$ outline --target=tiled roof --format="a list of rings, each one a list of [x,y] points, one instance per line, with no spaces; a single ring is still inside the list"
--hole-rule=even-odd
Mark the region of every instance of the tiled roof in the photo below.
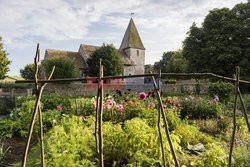
[[[95,51],[99,48],[101,48],[99,46],[95,46],[91,45],[81,44],[80,46],[80,50],[81,49],[88,53],[91,53]]]
[[[49,59],[57,56],[63,56],[75,59],[76,63],[79,69],[80,68],[85,68],[84,64],[84,60],[81,55],[77,52],[68,51],[60,50],[47,49],[45,53],[45,59]]]

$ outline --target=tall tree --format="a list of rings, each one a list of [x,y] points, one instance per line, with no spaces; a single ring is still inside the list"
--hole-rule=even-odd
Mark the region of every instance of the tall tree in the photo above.
[[[8,60],[7,55],[8,55],[5,50],[4,50],[2,41],[2,37],[0,35],[0,79],[6,78],[5,77],[6,75],[9,70],[9,69],[8,67],[11,62]]]
[[[25,79],[28,80],[30,80],[34,79],[35,71],[35,65],[33,64],[28,64],[23,68],[25,69],[21,69],[20,72],[21,76]]]
[[[73,59],[65,56],[55,56],[55,57],[48,59],[44,60],[42,63],[42,67],[43,69],[44,67],[46,76],[50,76],[49,75],[53,68],[53,66],[55,66],[55,70],[52,77],[53,79],[68,78],[74,78],[78,77],[78,73],[79,71],[77,69],[76,60]]]
[[[187,61],[186,60],[182,55],[182,51],[180,50],[176,51],[174,51],[164,52],[162,58],[158,63],[157,61],[154,65],[154,69],[155,71],[159,71],[161,69],[162,72],[186,72]]]
[[[144,73],[146,74],[150,74],[148,73],[153,72],[154,69],[153,68],[154,66],[150,64],[146,64],[145,66],[144,64]]]
[[[189,62],[188,70],[194,72],[212,72],[223,75],[231,77],[234,71],[235,66],[239,65],[242,69],[242,73],[243,77],[247,78],[250,71],[250,59],[249,55],[250,49],[250,19],[250,3],[242,3],[237,5],[232,9],[225,8],[219,9],[215,9],[209,12],[204,21],[201,27],[197,27],[195,23],[191,26],[188,33],[188,37],[184,40],[183,45],[183,55]]]
[[[107,76],[119,75],[122,74],[123,70],[123,65],[121,56],[119,54],[117,49],[112,45],[107,45],[103,44],[103,46],[98,49],[93,53],[92,53],[90,57],[87,61],[88,69],[86,70],[86,74],[89,76],[98,76],[99,66],[99,60],[102,59],[102,63],[104,66],[104,75]]]

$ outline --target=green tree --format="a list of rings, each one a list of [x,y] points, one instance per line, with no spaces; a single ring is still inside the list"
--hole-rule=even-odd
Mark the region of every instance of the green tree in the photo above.
[[[8,60],[7,55],[8,55],[5,50],[4,50],[2,41],[2,37],[0,35],[0,79],[6,78],[5,77],[6,75],[9,70],[9,69],[8,67],[11,62]]]
[[[154,66],[150,64],[146,64],[145,66],[144,64],[144,72],[145,74],[149,74],[149,73],[154,71],[153,68]]]
[[[21,75],[24,79],[29,80],[30,80],[34,79],[35,69],[35,65],[33,64],[28,64],[23,68],[25,69],[21,69],[20,72]]]
[[[110,45],[103,44],[103,46],[98,49],[93,53],[92,53],[90,57],[87,61],[88,69],[86,70],[86,74],[89,76],[98,76],[99,72],[99,60],[102,59],[102,63],[104,66],[104,76],[109,76],[118,75],[122,74],[123,70],[123,63],[121,57],[118,52],[118,51],[112,44]]]
[[[56,56],[53,58],[47,59],[43,61],[42,66],[45,71],[46,76],[49,76],[50,72],[51,73],[53,66],[55,66],[55,70],[53,75],[52,77],[53,79],[66,78],[74,78],[78,77],[78,74],[76,62],[74,59],[68,57],[62,56]]]
[[[185,58],[183,57],[181,49],[177,51],[171,51],[163,53],[162,59],[154,64],[154,69],[155,71],[159,71],[161,69],[162,72],[176,72],[180,73],[182,72],[186,72],[187,62]]]
[[[191,26],[188,33],[188,37],[184,40],[183,45],[183,56],[187,59],[189,63],[188,70],[194,72],[213,72],[221,75],[228,76],[232,77],[232,75],[235,71],[235,66],[239,65],[241,68],[241,75],[246,78],[249,77],[250,67],[250,27],[250,11],[250,2],[246,3],[242,3],[238,4],[232,9],[225,8],[219,9],[215,9],[209,12],[204,21],[201,27],[197,27],[195,23]]]

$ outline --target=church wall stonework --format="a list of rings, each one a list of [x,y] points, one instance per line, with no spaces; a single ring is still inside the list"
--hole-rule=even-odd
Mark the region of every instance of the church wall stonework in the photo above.
[[[129,49],[130,59],[132,59],[135,63],[136,65],[134,71],[135,69],[134,74],[144,74],[145,57],[145,50],[134,48],[129,48],[128,51]]]

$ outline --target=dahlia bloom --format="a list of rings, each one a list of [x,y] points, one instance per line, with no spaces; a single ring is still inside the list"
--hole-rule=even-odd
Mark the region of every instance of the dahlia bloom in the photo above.
[[[122,104],[117,104],[116,106],[116,110],[121,113],[124,112],[124,108]]]
[[[117,104],[116,103],[114,100],[115,99],[110,99],[106,101],[104,108],[109,109],[110,109]]]
[[[154,102],[150,102],[149,104],[149,108],[152,109],[156,108],[155,107],[155,103]]]
[[[140,94],[139,92],[139,99],[144,101],[145,99],[146,101],[147,96],[145,92],[141,92]]]
[[[219,98],[216,94],[213,98],[214,103],[215,102],[219,102]]]
[[[57,105],[56,108],[56,110],[60,111],[64,108],[60,105]]]

